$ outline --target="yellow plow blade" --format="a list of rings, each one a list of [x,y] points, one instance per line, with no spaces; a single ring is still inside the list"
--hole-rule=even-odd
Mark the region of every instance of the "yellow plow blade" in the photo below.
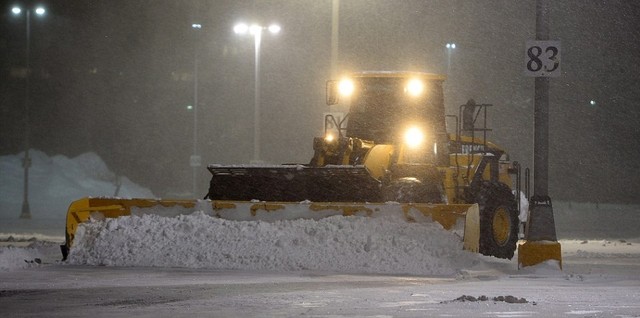
[[[266,202],[199,200],[128,199],[110,198],[83,198],[72,203],[68,209],[65,233],[66,240],[65,245],[61,246],[63,257],[66,259],[79,225],[92,219],[116,218],[122,216],[152,214],[169,217],[201,211],[213,217],[239,221],[249,221],[253,220],[270,221],[302,219],[319,219],[336,215],[373,217],[389,214],[402,215],[407,222],[438,222],[444,229],[456,232],[462,236],[464,249],[478,253],[480,232],[479,219],[479,209],[477,204],[455,204],[377,203],[317,202]]]

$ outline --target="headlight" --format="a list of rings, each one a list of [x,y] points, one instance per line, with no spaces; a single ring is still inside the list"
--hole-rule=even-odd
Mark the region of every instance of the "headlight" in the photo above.
[[[425,137],[422,131],[417,127],[410,127],[406,132],[404,136],[405,142],[410,148],[417,148],[421,146],[424,141]]]
[[[327,133],[324,138],[325,142],[330,143],[334,141],[335,139],[335,138],[334,134],[330,133]]]
[[[345,80],[341,80],[338,86],[338,88],[340,95],[345,96],[349,96],[353,93],[354,89],[354,84],[352,80],[348,79],[343,79]]]
[[[413,79],[408,82],[406,87],[405,88],[405,92],[412,96],[419,96],[423,93],[424,89],[424,84],[421,80],[417,79]]]

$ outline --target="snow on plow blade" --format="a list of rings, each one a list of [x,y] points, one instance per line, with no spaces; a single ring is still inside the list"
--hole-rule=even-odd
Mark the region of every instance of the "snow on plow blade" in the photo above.
[[[477,204],[452,204],[380,203],[311,202],[269,202],[202,200],[125,199],[115,198],[83,198],[72,203],[68,209],[65,232],[66,242],[61,247],[63,259],[66,259],[80,224],[92,220],[100,220],[106,218],[116,218],[121,216],[151,214],[170,217],[201,211],[210,216],[239,221],[249,221],[254,220],[269,221],[300,219],[319,219],[335,215],[375,217],[391,213],[402,215],[407,222],[438,222],[444,229],[452,231],[462,236],[464,249],[474,252],[479,251],[479,209]]]

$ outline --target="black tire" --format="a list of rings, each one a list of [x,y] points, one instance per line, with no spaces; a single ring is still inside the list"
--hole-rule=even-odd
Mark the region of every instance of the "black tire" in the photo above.
[[[383,201],[392,201],[402,203],[442,203],[442,196],[441,191],[438,185],[427,185],[415,178],[402,178],[395,180],[388,186],[384,187],[383,194]]]
[[[475,198],[475,202],[478,203],[480,211],[480,233],[479,250],[481,254],[492,256],[499,258],[511,259],[517,246],[519,223],[517,202],[510,188],[506,185],[502,183],[487,181],[482,181],[480,188]]]

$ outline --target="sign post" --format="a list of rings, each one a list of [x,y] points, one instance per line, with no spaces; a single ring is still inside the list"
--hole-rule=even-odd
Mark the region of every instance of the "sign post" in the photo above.
[[[560,41],[548,41],[527,41],[525,51],[525,75],[536,77],[558,77],[561,73],[561,58]]]
[[[525,242],[518,246],[518,266],[523,267],[535,265],[550,260],[556,260],[562,269],[561,247],[557,240],[551,199],[548,192],[549,109],[549,87],[550,77],[560,76],[560,41],[549,41],[548,0],[536,0],[536,41],[528,41],[525,50],[525,76],[535,76],[534,118],[534,193],[530,200],[530,209],[525,231]]]

